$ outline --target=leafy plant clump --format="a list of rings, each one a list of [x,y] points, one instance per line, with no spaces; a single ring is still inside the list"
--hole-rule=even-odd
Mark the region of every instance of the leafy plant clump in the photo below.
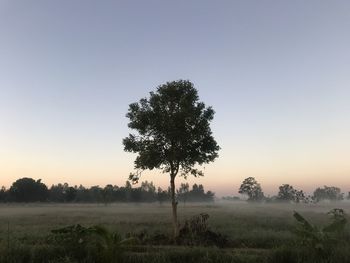
[[[315,250],[322,252],[326,251],[342,242],[347,242],[343,237],[345,236],[345,229],[347,222],[346,214],[343,209],[336,208],[326,213],[331,216],[331,223],[323,227],[318,227],[312,224],[297,212],[294,212],[294,217],[298,222],[298,226],[295,232],[300,240],[302,245]]]
[[[299,242],[294,245],[282,246],[275,249],[274,252],[269,260],[272,263],[276,262],[297,263],[301,262],[310,263],[318,262],[319,263],[348,263],[350,254],[349,249],[349,237],[346,231],[347,220],[346,215],[343,209],[336,208],[326,213],[331,217],[331,221],[327,226],[319,227],[311,223],[297,212],[294,212],[294,217],[298,223],[297,227],[294,230]]]
[[[201,214],[194,216],[188,220],[186,220],[184,224],[180,229],[179,236],[177,240],[178,244],[194,246],[210,246],[225,247],[228,245],[228,241],[227,237],[219,233],[217,233],[211,230],[210,229],[207,222],[209,218],[209,215],[205,213],[201,213]]]

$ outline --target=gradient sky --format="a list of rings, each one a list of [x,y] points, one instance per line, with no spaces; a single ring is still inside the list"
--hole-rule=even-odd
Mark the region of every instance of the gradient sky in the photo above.
[[[280,183],[288,183],[308,191],[324,185],[337,185],[344,191],[350,190],[350,1],[299,0],[295,1],[231,1],[182,0],[178,1],[91,1],[85,0],[33,1],[0,0],[0,185],[8,186],[15,180],[24,176],[42,180],[47,184],[63,182],[87,185],[124,184],[133,167],[134,155],[123,151],[122,140],[129,132],[125,116],[129,103],[135,102],[166,81],[181,79],[190,79],[199,91],[200,99],[215,109],[216,113],[212,126],[214,135],[222,149],[216,162],[205,166],[205,178],[189,179],[189,183],[199,183],[221,195],[236,194],[241,181],[248,176],[255,176],[267,194],[275,194]],[[159,172],[144,172],[142,180],[153,180],[156,184],[164,187],[168,186],[168,176]]]

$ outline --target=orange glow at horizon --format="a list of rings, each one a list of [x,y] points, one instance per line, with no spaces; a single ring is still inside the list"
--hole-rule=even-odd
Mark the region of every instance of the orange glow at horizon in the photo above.
[[[244,178],[251,176],[256,178],[267,195],[273,195],[277,193],[279,185],[286,183],[310,193],[316,188],[325,185],[332,185],[340,187],[345,192],[350,191],[350,165],[347,161],[346,146],[341,149],[334,147],[336,152],[330,151],[331,147],[327,147],[329,151],[323,152],[305,151],[298,154],[290,152],[277,153],[272,150],[264,150],[240,149],[236,152],[230,149],[225,149],[220,152],[220,157],[213,163],[203,166],[204,177],[194,178],[189,176],[187,180],[181,177],[177,178],[176,185],[186,181],[191,185],[195,183],[204,185],[205,189],[216,192],[217,196],[232,195],[238,195],[238,189]],[[83,153],[79,157],[38,154],[0,153],[2,164],[0,170],[1,176],[1,185],[8,187],[18,178],[29,177],[40,179],[49,186],[54,184],[67,182],[71,185],[83,185],[87,187],[94,185],[104,186],[110,184],[122,186],[128,178],[128,174],[133,170],[133,162],[135,155],[121,152],[109,152],[109,155],[97,155],[90,153]],[[153,181],[155,185],[166,189],[169,184],[169,176],[158,170],[152,171],[145,170],[140,181]]]

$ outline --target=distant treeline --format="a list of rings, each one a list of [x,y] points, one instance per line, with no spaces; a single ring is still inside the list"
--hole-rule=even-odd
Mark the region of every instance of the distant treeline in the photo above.
[[[239,189],[239,193],[247,196],[247,201],[260,202],[262,201],[267,202],[283,202],[306,203],[315,203],[326,200],[331,201],[340,201],[346,199],[344,198],[350,199],[350,191],[346,197],[339,187],[331,186],[327,186],[319,187],[314,191],[312,195],[308,195],[302,190],[294,188],[291,184],[284,184],[279,186],[279,190],[277,196],[265,196],[261,186],[254,177],[247,177],[242,183]],[[228,196],[229,197],[223,197],[222,199],[231,201],[240,200],[240,198],[236,196],[232,197]]]
[[[0,191],[0,202],[62,202],[70,203],[75,202],[96,203],[129,202],[157,202],[161,203],[170,201],[170,189],[164,190],[159,187],[157,189],[153,182],[143,181],[139,187],[133,187],[128,180],[124,186],[118,186],[109,184],[104,187],[94,186],[87,188],[83,186],[71,186],[66,183],[53,185],[49,188],[39,180],[35,180],[31,178],[21,178],[14,182],[9,189],[2,187]],[[181,184],[177,192],[177,200],[183,202],[210,202],[214,201],[215,194],[210,191],[205,192],[203,185],[194,184],[191,190],[187,183]]]

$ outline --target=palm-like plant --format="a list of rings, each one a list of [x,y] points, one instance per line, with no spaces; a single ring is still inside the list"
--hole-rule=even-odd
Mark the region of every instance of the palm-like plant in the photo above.
[[[338,237],[344,232],[347,221],[345,213],[343,209],[334,208],[326,214],[331,215],[332,221],[330,224],[323,227],[318,227],[312,224],[297,212],[294,212],[294,218],[298,221],[298,226],[295,231],[297,235],[301,240],[302,245],[318,250],[325,250],[325,248],[335,244],[340,241]]]

